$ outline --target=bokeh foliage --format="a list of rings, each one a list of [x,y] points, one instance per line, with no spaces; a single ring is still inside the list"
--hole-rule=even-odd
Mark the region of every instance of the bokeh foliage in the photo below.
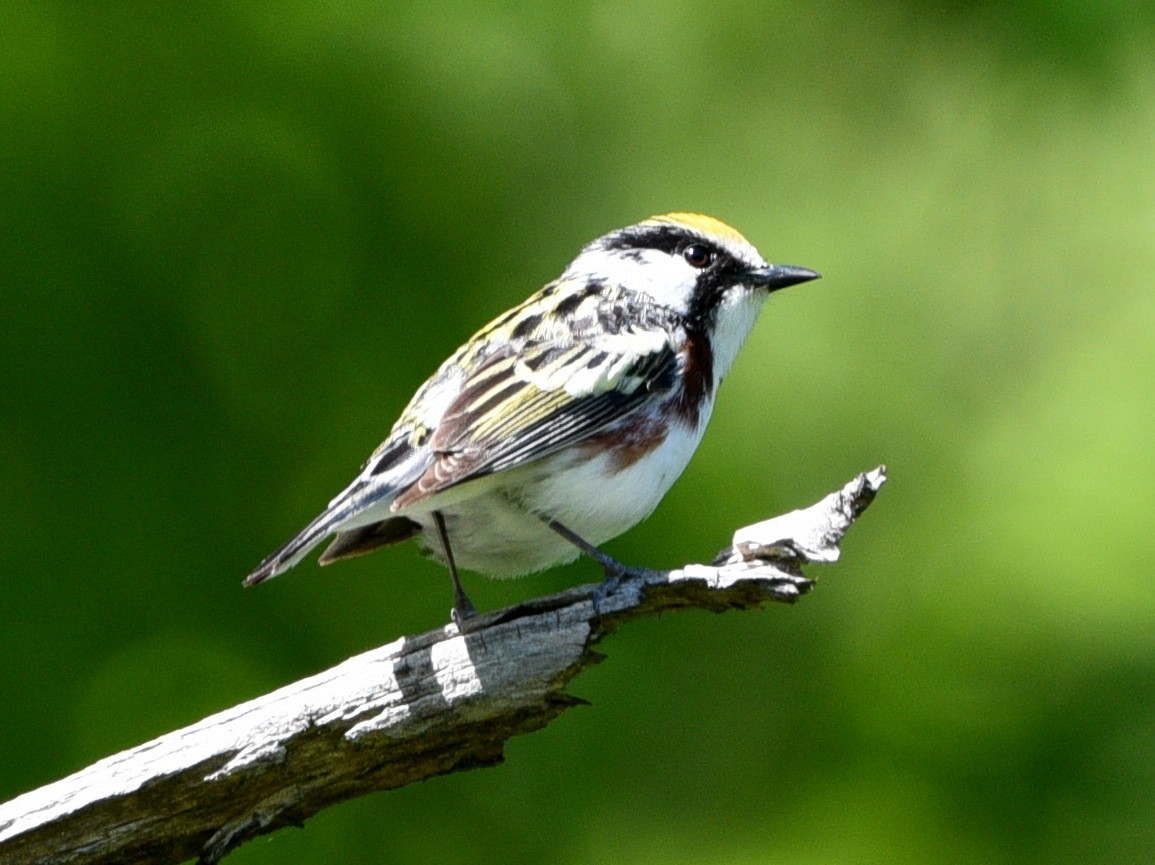
[[[882,460],[893,479],[814,594],[796,608],[636,623],[606,645],[611,659],[575,686],[593,704],[510,746],[506,765],[347,804],[235,854],[236,863],[438,861],[467,862],[1147,862],[1155,858],[1155,447],[1155,58],[1155,13],[1117,0],[946,3],[852,2],[381,3],[374,0],[151,4],[14,1],[0,5],[0,526],[0,693],[0,800],[444,617],[452,596],[444,572],[404,547],[319,572],[312,563],[261,589],[242,593],[238,580],[346,482],[423,377],[474,328],[558,273],[581,244],[606,230],[667,209],[702,209],[736,225],[772,259],[818,268],[825,279],[777,296],[730,376],[699,456],[652,519],[609,547],[628,561],[671,565],[712,555],[736,525],[804,504]],[[585,563],[519,582],[468,581],[475,600],[492,607],[597,576]]]

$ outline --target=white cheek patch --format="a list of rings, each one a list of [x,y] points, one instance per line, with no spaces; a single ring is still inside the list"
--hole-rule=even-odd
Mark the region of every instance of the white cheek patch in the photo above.
[[[603,279],[611,286],[624,286],[647,293],[656,303],[679,312],[688,310],[699,272],[693,268],[682,258],[653,249],[629,249],[612,251],[596,250],[585,253],[575,260],[567,270],[564,278],[577,280],[590,278]]]

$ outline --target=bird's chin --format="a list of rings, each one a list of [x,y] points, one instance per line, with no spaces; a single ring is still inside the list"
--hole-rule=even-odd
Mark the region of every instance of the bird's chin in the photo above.
[[[712,342],[714,350],[714,371],[717,382],[728,372],[739,351],[752,330],[763,307],[771,293],[763,287],[735,287],[726,292],[718,309]]]

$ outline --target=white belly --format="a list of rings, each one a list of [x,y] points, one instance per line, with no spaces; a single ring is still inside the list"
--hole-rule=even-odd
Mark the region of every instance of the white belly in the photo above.
[[[615,467],[609,454],[590,457],[579,448],[572,448],[519,469],[480,479],[453,489],[453,496],[436,496],[427,503],[443,513],[455,560],[460,567],[498,577],[514,577],[575,559],[580,551],[550,528],[535,513],[556,520],[592,544],[598,545],[628,530],[650,514],[687,465],[700,440],[709,412],[703,412],[696,430],[675,423],[661,446],[624,468]],[[421,544],[435,558],[444,559],[428,513],[404,513],[423,525]]]

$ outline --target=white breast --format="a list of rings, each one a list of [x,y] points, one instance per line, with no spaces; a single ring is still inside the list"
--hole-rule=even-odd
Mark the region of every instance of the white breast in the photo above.
[[[712,406],[705,405],[696,430],[675,423],[662,444],[629,466],[618,467],[609,453],[591,457],[583,448],[572,448],[529,465],[455,487],[450,497],[436,497],[436,507],[444,514],[455,558],[460,567],[498,577],[518,576],[574,560],[580,552],[533,514],[546,514],[597,546],[633,527],[652,512],[687,465],[700,440]],[[422,545],[435,558],[442,556],[428,513],[405,512],[424,526]]]

